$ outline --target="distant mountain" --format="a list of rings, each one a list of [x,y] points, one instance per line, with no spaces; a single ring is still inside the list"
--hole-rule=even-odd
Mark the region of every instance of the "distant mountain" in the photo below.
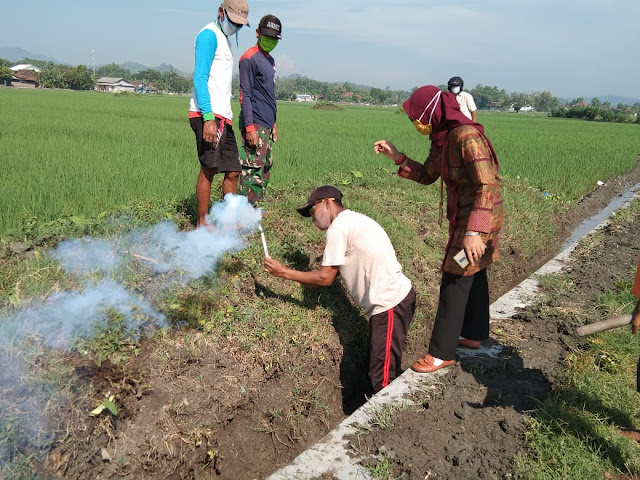
[[[631,106],[640,101],[639,99],[631,97],[625,97],[613,95],[609,95],[605,96],[589,97],[584,97],[585,102],[590,103],[593,98],[598,98],[602,103],[606,102],[610,102],[611,105],[615,107],[619,104],[625,104]]]
[[[118,67],[129,70],[131,73],[135,74],[143,70],[146,70],[147,68],[146,66],[137,62],[126,62],[118,65],[120,66]]]
[[[164,73],[164,72],[168,72],[172,69],[178,74],[185,76],[189,75],[185,73],[174,67],[170,64],[166,64],[164,63],[160,65],[155,67],[149,67],[155,70]]]
[[[162,73],[168,72],[172,69],[178,74],[184,76],[189,76],[183,72],[169,64],[164,63],[158,66],[154,67],[148,67],[144,65],[137,62],[126,62],[119,65],[122,68],[129,70],[133,75],[143,70],[150,69],[158,71]]]
[[[34,60],[51,61],[55,63],[61,63],[54,59],[44,55],[33,53],[18,47],[8,47],[0,46],[0,58],[13,62],[17,62],[26,58],[32,59]]]
[[[49,61],[53,62],[56,64],[64,64],[58,60],[44,55],[31,52],[19,47],[10,47],[0,46],[0,59],[4,59],[16,63],[26,58],[34,60]],[[184,76],[189,76],[190,74],[183,72],[169,64],[164,63],[155,67],[148,67],[138,62],[126,62],[119,65],[120,67],[129,70],[133,75],[149,68],[163,73],[171,70],[172,69],[178,74]]]

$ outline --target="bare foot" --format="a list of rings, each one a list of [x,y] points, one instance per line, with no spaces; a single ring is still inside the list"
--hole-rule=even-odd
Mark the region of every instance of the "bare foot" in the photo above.
[[[635,440],[636,442],[640,442],[640,432],[639,430],[631,429],[619,429],[618,432],[622,435],[632,440]]]
[[[210,233],[212,233],[216,231],[217,229],[214,225],[206,223],[201,223],[196,226],[196,230],[200,228],[204,228],[205,229]]]
[[[612,474],[608,472],[604,472],[604,477],[608,480],[640,480],[640,476],[635,475],[631,476]]]

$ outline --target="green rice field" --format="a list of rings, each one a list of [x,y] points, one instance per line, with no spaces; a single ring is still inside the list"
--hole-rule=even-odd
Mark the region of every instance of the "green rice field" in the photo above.
[[[188,98],[183,96],[126,96],[89,92],[0,88],[0,156],[2,160],[0,236],[8,234],[26,221],[48,221],[64,215],[90,215],[136,201],[153,198],[169,198],[178,201],[192,197],[199,168],[193,136],[187,120]],[[637,125],[601,123],[552,118],[541,115],[479,112],[479,119],[497,151],[503,176],[525,180],[533,186],[558,197],[573,201],[594,188],[598,180],[605,181],[631,169],[640,150],[640,129]],[[406,117],[394,108],[348,107],[340,111],[313,110],[310,104],[280,103],[278,113],[279,140],[274,148],[275,161],[271,184],[275,189],[294,184],[322,184],[337,173],[365,172],[370,168],[388,167],[392,176],[390,160],[373,153],[373,143],[380,138],[388,139],[414,159],[426,158],[430,142],[416,132]],[[234,101],[234,112],[239,114],[239,104]]]

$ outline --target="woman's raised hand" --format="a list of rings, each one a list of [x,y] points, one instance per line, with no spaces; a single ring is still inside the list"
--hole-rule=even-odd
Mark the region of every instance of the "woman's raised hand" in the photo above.
[[[402,158],[402,154],[398,150],[392,143],[385,140],[380,140],[374,143],[374,152],[379,154],[380,152],[395,162],[401,158]]]

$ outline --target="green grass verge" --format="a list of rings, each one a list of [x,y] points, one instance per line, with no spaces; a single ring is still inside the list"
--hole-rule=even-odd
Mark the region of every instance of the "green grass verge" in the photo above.
[[[539,405],[529,420],[529,428],[526,434],[526,452],[516,458],[516,471],[523,479],[603,479],[605,472],[630,475],[640,473],[640,460],[637,443],[618,434],[618,428],[635,429],[640,421],[640,404],[635,384],[638,355],[638,340],[627,327],[619,329],[588,337],[586,349],[575,350],[568,358],[567,369],[555,379],[553,395]],[[604,317],[631,313],[637,300],[630,294],[631,284],[627,281],[618,280],[596,300],[595,311]],[[544,286],[550,298],[573,288],[567,275],[554,275],[545,279]],[[629,222],[629,217],[640,213],[640,202],[636,202],[629,208],[621,211],[616,215],[610,229]],[[599,237],[597,233],[588,238],[580,253],[587,262],[599,252]],[[563,314],[584,318],[593,316],[593,312],[587,312],[577,309]]]

